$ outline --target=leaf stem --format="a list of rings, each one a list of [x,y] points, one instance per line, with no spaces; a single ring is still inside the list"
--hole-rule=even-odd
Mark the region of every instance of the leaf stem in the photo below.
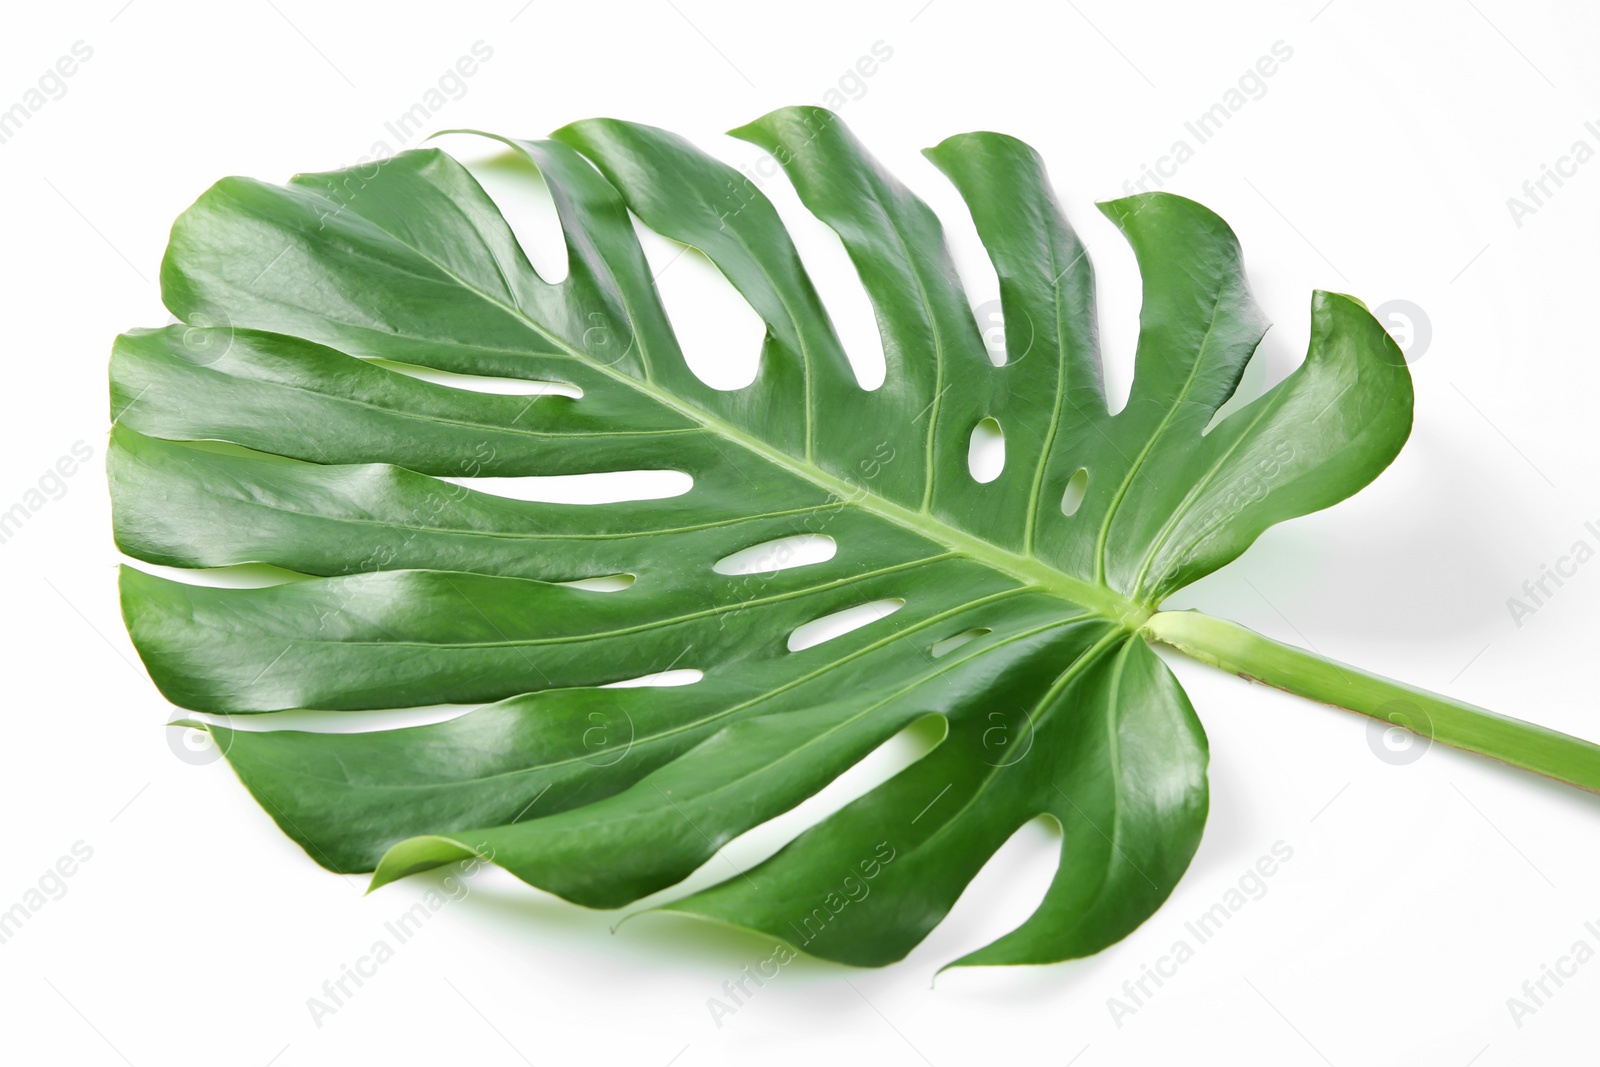
[[[1147,638],[1165,643],[1195,658],[1237,674],[1330,705],[1367,715],[1447,745],[1483,755],[1595,792],[1600,792],[1600,745],[1373,674],[1273,640],[1237,624],[1193,611],[1170,611],[1153,614],[1140,629]]]

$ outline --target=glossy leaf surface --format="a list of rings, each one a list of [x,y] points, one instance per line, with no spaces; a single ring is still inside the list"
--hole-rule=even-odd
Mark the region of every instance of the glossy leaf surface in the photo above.
[[[991,362],[934,213],[825,110],[792,107],[733,132],[775,154],[806,207],[839,235],[877,315],[887,369],[881,388],[863,390],[779,214],[746,176],[663,130],[605,119],[576,123],[541,141],[506,141],[547,183],[565,230],[570,274],[555,285],[536,274],[495,203],[453,157],[432,149],[277,185],[236,177],[219,182],[176,222],[161,275],[177,325],[123,335],[113,350],[111,470],[117,543],[132,558],[186,569],[266,562],[306,577],[264,589],[211,588],[124,569],[124,617],[153,680],[177,706],[232,717],[274,710],[483,705],[437,725],[341,734],[211,727],[241,779],[288,835],[332,871],[375,871],[378,883],[480,852],[526,881],[589,907],[618,907],[681,882],[735,837],[796,806],[919,719],[937,715],[945,734],[930,753],[801,834],[765,862],[666,907],[768,932],[817,956],[868,966],[901,959],[940,921],[990,856],[1026,822],[1045,814],[1061,825],[1060,868],[1034,915],[960,963],[1035,963],[1088,955],[1126,935],[1166,899],[1197,847],[1207,810],[1206,739],[1188,699],[1138,629],[1169,593],[1233,560],[1269,525],[1333,504],[1371,481],[1410,431],[1411,387],[1400,351],[1356,299],[1317,292],[1306,362],[1264,395],[1210,426],[1265,331],[1230,228],[1193,201],[1152,193],[1100,205],[1134,248],[1145,284],[1135,379],[1127,406],[1109,414],[1101,382],[1091,267],[1031,148],[998,133],[957,135],[927,153],[964,198],[1001,283],[1008,360]],[[635,221],[706,254],[766,325],[756,380],[741,390],[713,390],[689,371],[634,230]],[[683,495],[599,505],[515,500],[488,479],[670,469],[694,480]],[[832,558],[738,574],[714,566],[734,553],[805,534],[832,538]],[[993,419],[1006,444],[999,476],[979,483],[967,466],[974,427]],[[875,604],[874,621],[805,648],[791,636],[809,622]],[[497,395],[444,384],[450,373],[553,383],[539,395]],[[704,673],[693,685],[611,688],[607,685],[686,668]],[[634,580],[618,592],[570,584],[617,574]]]

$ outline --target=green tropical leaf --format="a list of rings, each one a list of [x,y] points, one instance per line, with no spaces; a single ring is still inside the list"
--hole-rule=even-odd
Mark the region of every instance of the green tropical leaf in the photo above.
[[[553,284],[537,275],[495,204],[463,166],[438,149],[274,185],[239,177],[221,180],[176,222],[160,277],[176,325],[124,334],[113,348],[110,468],[117,543],[132,558],[183,569],[271,563],[300,579],[264,588],[210,588],[124,568],[121,601],[131,637],[162,694],[206,721],[242,781],[287,834],[334,872],[376,871],[373,885],[476,854],[571,902],[612,909],[682,882],[730,840],[800,804],[912,723],[934,716],[944,735],[931,752],[741,874],[664,906],[763,931],[821,957],[869,966],[899,960],[936,926],[994,851],[1029,820],[1050,815],[1062,828],[1059,872],[1031,918],[959,964],[1044,963],[1093,953],[1131,932],[1165,900],[1197,849],[1207,810],[1206,739],[1187,697],[1146,640],[1160,637],[1220,664],[1372,714],[1398,687],[1192,613],[1156,614],[1167,595],[1239,556],[1269,525],[1334,504],[1375,478],[1410,432],[1412,393],[1404,358],[1355,298],[1316,292],[1307,360],[1262,397],[1218,420],[1264,330],[1231,229],[1200,204],[1159,192],[1100,205],[1134,249],[1145,284],[1135,378],[1127,405],[1111,414],[1101,385],[1091,267],[1031,148],[999,133],[957,135],[927,153],[964,198],[1001,283],[1008,361],[991,362],[934,214],[823,109],[791,107],[733,132],[777,157],[806,207],[839,235],[877,314],[887,372],[881,388],[862,388],[778,213],[747,177],[666,131],[613,120],[580,121],[540,141],[505,140],[547,183],[566,234],[569,276]],[[717,391],[690,372],[638,242],[633,220],[704,253],[766,323],[758,371],[749,387]],[[595,505],[513,500],[480,479],[640,470],[680,470],[694,485],[677,497]],[[239,728],[238,715],[298,708],[356,711],[438,704],[484,705],[435,725],[336,734]],[[1435,737],[1486,752],[1478,726],[1497,722],[1514,749],[1534,728],[1407,689],[1431,710]],[[752,548],[803,536],[831,538],[832,558],[749,575],[717,563]],[[1515,762],[1593,786],[1593,746],[1557,739]],[[1004,435],[1003,471],[982,483],[968,470],[969,443],[980,422]],[[441,383],[450,373],[552,383],[538,395],[497,395]],[[869,605],[875,621],[809,646],[797,629]],[[703,672],[691,686],[608,687],[672,669]],[[587,580],[623,575],[631,586],[603,592]]]

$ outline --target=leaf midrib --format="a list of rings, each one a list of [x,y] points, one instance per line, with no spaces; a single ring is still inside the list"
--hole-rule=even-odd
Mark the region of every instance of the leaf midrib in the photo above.
[[[706,411],[656,387],[653,383],[611,369],[540,325],[519,308],[499,300],[476,287],[431,256],[368,219],[368,223],[466,291],[500,310],[574,359],[737,444],[753,454],[849,503],[1023,582],[1033,585],[1114,621],[1129,631],[1136,630],[1151,613],[1151,609],[1125,598],[1102,583],[1088,583],[1039,561],[1036,557],[1020,555],[954,528],[929,514],[913,511],[771,446]]]

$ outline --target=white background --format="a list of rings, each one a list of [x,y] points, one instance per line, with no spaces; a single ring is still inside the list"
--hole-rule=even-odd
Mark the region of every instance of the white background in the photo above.
[[[946,924],[903,964],[872,972],[798,960],[717,1026],[706,1002],[771,944],[679,918],[588,913],[488,871],[319,1027],[306,1005],[428,888],[424,877],[363,897],[362,880],[325,874],[275,829],[222,764],[179,759],[162,724],[173,714],[140,670],[118,619],[103,463],[108,346],[118,330],[167,321],[155,280],[170,221],[216,178],[237,173],[275,180],[401,146],[385,128],[480,39],[494,54],[433,120],[531,137],[583,116],[614,115],[675,128],[732,162],[753,165],[759,153],[718,133],[780,105],[819,101],[880,40],[893,56],[847,91],[843,119],[945,216],[978,303],[994,288],[956,198],[916,150],[968,128],[1000,128],[1038,147],[1098,266],[1111,389],[1126,391],[1140,288],[1131,255],[1091,201],[1119,195],[1279,40],[1294,54],[1165,187],[1207,203],[1240,233],[1258,296],[1276,323],[1245,386],[1259,392],[1304,352],[1310,289],[1324,287],[1422,308],[1432,340],[1413,346],[1417,425],[1401,459],[1358,499],[1270,532],[1241,560],[1179,599],[1324,654],[1597,740],[1595,644],[1600,562],[1586,565],[1518,627],[1506,601],[1600,522],[1594,471],[1596,233],[1600,217],[1600,162],[1588,163],[1518,226],[1506,203],[1600,119],[1593,51],[1600,15],[1586,5],[1342,0],[1230,4],[750,3],[652,0],[635,4],[196,2],[102,0],[8,8],[0,41],[0,108],[10,107],[78,40],[94,54],[0,151],[6,357],[0,511],[19,501],[81,439],[95,456],[0,549],[9,698],[0,763],[0,911],[18,901],[79,841],[94,854],[0,951],[0,1045],[8,1062],[306,1064],[441,1057],[482,1064],[973,1063],[1591,1064],[1600,962],[1589,962],[1519,1025],[1506,1001],[1600,926],[1597,798],[1439,747],[1406,764],[1358,719],[1170,657],[1212,739],[1212,814],[1203,844],[1178,892],[1142,929],[1094,959],[1037,969],[934,971],[1021,921],[1052,874],[1051,841],[1029,829],[987,867]],[[660,280],[703,365],[733,377],[754,350],[750,318],[690,256]],[[1294,856],[1195,958],[1118,1025],[1107,1005],[1280,839]],[[794,223],[854,351],[871,353],[870,321],[841,254],[778,178],[764,186]],[[859,777],[812,806],[798,821],[843,802]],[[535,209],[525,224],[548,252],[548,220]]]

